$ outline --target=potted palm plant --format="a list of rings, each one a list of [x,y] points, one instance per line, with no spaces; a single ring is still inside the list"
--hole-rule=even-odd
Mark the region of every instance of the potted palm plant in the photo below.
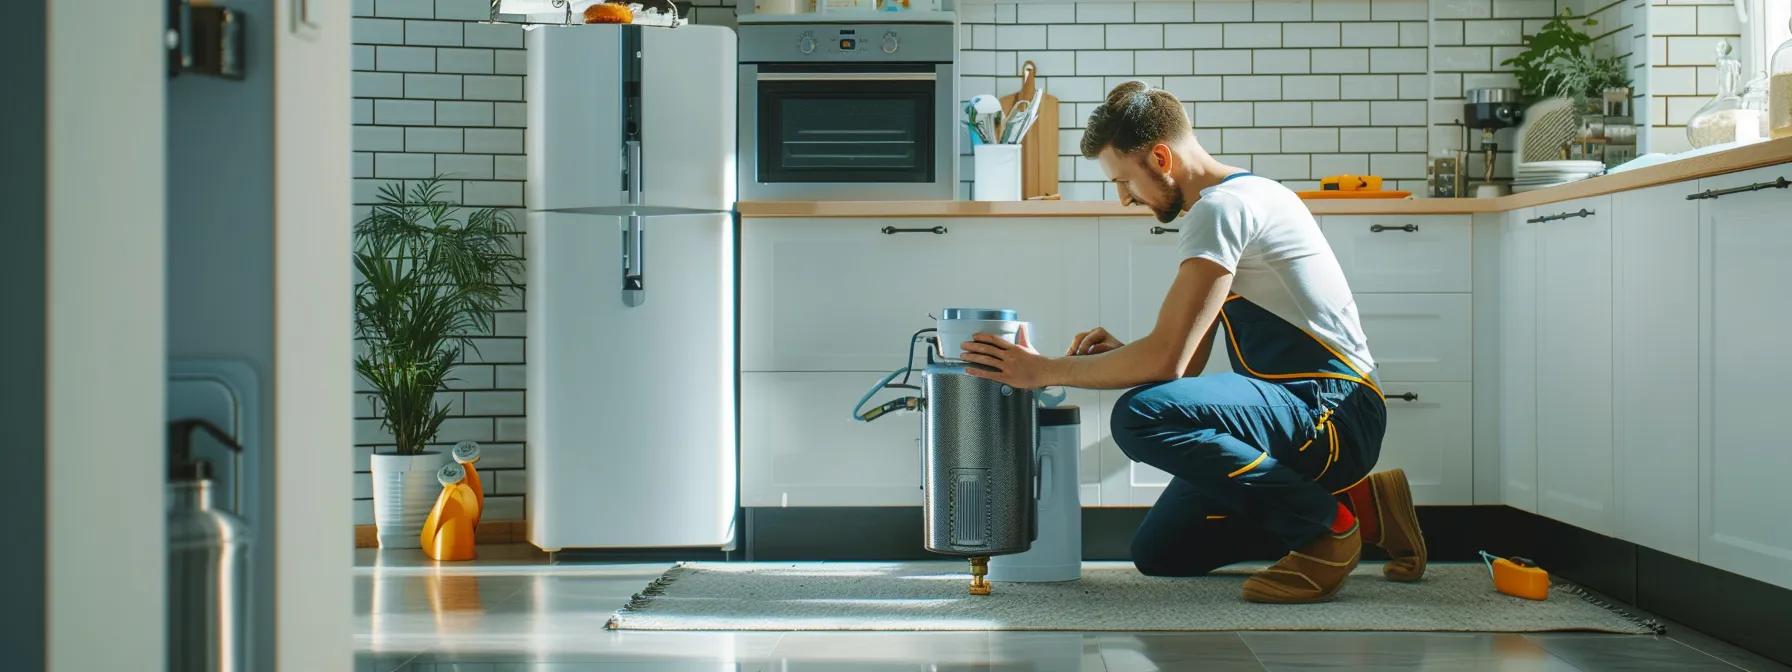
[[[446,451],[430,448],[451,408],[435,399],[466,350],[477,348],[471,337],[491,332],[495,312],[523,263],[511,248],[517,230],[508,211],[496,209],[468,210],[445,200],[439,177],[414,183],[408,191],[397,183],[381,188],[379,203],[355,228],[354,266],[359,276],[354,295],[355,333],[360,345],[354,367],[370,388],[374,411],[396,445],[392,453],[376,452],[372,457],[374,513],[381,548],[417,548],[420,528],[440,490],[435,473],[449,458]]]

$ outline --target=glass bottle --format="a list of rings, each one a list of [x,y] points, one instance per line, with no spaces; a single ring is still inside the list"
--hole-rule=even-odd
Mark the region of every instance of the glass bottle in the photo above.
[[[1747,109],[1741,96],[1741,63],[1730,56],[1732,48],[1728,40],[1722,40],[1716,46],[1716,66],[1719,88],[1718,94],[1693,114],[1687,124],[1686,130],[1689,141],[1695,149],[1718,144],[1759,140],[1759,117],[1755,112]]]
[[[1773,138],[1792,137],[1792,39],[1789,39],[1778,47],[1771,57],[1769,66],[1771,75],[1769,87],[1769,127]]]
[[[1772,137],[1769,125],[1769,87],[1770,77],[1766,71],[1759,71],[1756,77],[1748,82],[1743,89],[1742,97],[1744,109],[1748,110],[1759,117],[1759,138],[1766,139]]]

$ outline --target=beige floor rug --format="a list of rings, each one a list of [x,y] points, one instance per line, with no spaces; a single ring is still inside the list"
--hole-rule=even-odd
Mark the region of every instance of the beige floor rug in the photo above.
[[[1256,605],[1239,599],[1240,585],[1253,567],[1238,565],[1206,578],[1147,578],[1125,563],[1089,563],[1079,581],[1050,584],[995,583],[991,597],[968,596],[966,563],[945,561],[886,563],[687,563],[673,568],[634,597],[608,624],[612,630],[801,631],[978,631],[1001,630],[1087,631],[1232,631],[1236,630],[1529,632],[1580,631],[1642,634],[1657,630],[1656,625],[1582,596],[1578,589],[1560,584],[1546,601],[1529,601],[1495,593],[1483,564],[1432,564],[1423,582],[1404,585],[1383,580],[1378,563],[1359,568],[1334,602],[1311,605]]]

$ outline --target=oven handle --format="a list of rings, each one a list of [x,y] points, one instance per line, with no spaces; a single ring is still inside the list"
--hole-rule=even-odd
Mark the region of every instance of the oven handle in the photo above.
[[[758,73],[755,78],[760,81],[936,81],[937,75],[932,72],[848,73]]]

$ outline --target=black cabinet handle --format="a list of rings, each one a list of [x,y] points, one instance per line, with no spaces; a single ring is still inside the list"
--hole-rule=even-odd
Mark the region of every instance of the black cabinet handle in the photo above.
[[[1179,229],[1175,228],[1169,228],[1158,226],[1154,226],[1149,229],[1149,232],[1153,235],[1161,235],[1171,233],[1179,233]]]
[[[1577,211],[1544,216],[1526,220],[1529,223],[1541,223],[1579,217],[1589,217],[1595,214],[1595,211],[1588,210],[1583,208]]]
[[[1776,180],[1720,190],[1708,190],[1688,195],[1686,199],[1691,200],[1716,199],[1726,195],[1769,189],[1785,189],[1792,186],[1792,181],[1785,177],[1780,177]]]
[[[916,228],[900,228],[892,226],[885,226],[881,230],[883,234],[892,235],[902,233],[930,233],[938,235],[943,235],[949,232],[945,226],[939,226]]]
[[[1379,233],[1389,231],[1418,232],[1419,228],[1416,224],[1409,223],[1402,226],[1388,226],[1379,224],[1375,224],[1370,227],[1371,233]]]
[[[1407,393],[1395,394],[1385,394],[1384,399],[1398,399],[1410,402],[1418,400],[1419,396],[1417,393],[1411,392],[1405,392]]]

